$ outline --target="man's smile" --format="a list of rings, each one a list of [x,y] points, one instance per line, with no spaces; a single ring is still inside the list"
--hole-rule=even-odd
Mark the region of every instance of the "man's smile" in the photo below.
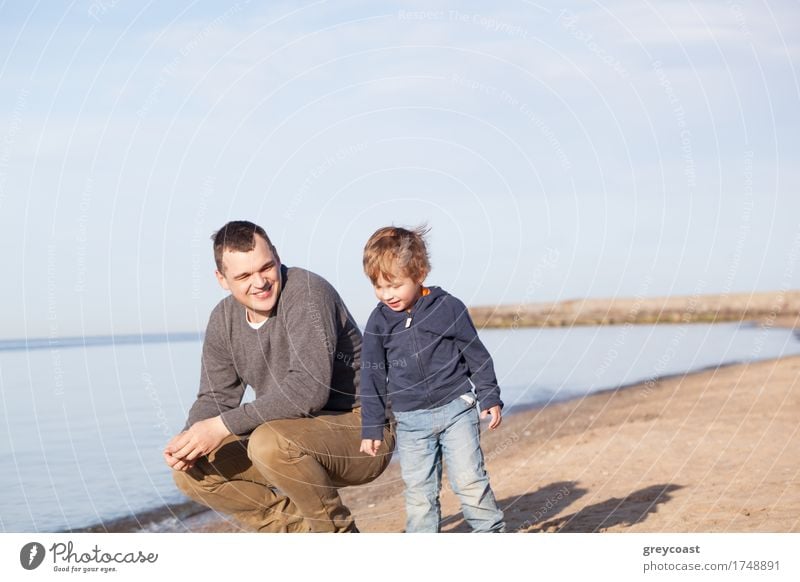
[[[254,296],[258,299],[264,299],[268,298],[271,294],[273,286],[272,284],[268,287],[251,294]]]

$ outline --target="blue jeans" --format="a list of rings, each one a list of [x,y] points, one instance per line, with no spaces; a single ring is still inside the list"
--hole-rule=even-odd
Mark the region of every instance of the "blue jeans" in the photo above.
[[[470,403],[460,396],[448,404],[437,408],[394,413],[396,420],[397,449],[406,490],[407,532],[439,532],[441,513],[439,499],[442,474],[442,459],[446,464],[450,483],[461,504],[464,517],[475,532],[504,532],[503,513],[498,507],[489,483],[479,439],[480,431],[478,414],[474,398],[469,394]]]

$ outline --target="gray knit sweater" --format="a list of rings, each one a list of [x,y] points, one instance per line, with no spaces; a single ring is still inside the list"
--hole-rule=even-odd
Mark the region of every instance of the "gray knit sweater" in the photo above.
[[[349,410],[358,405],[358,390],[361,349],[361,333],[336,290],[320,276],[303,269],[282,266],[283,286],[273,315],[256,331],[247,323],[245,308],[231,296],[222,300],[211,313],[203,345],[200,387],[197,398],[188,415],[187,428],[198,421],[219,415],[232,434],[244,435],[269,420],[308,416],[323,410]],[[256,397],[253,402],[241,403],[247,385],[254,389]]]

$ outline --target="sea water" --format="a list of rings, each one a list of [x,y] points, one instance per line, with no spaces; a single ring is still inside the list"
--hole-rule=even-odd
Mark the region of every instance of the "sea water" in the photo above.
[[[167,441],[181,429],[199,386],[201,342],[194,336],[151,337],[134,339],[94,338],[89,341],[0,342],[0,451],[0,532],[48,532],[79,528],[185,500],[174,485],[160,453]],[[506,410],[561,401],[652,379],[726,364],[800,354],[800,342],[791,330],[762,328],[745,324],[541,328],[483,331],[480,336],[493,356]]]

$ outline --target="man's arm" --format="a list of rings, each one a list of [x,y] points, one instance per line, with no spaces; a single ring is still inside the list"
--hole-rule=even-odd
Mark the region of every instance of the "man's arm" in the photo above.
[[[197,422],[217,416],[226,411],[234,409],[240,405],[246,388],[245,384],[239,376],[235,366],[230,339],[225,331],[228,327],[223,310],[215,310],[210,319],[205,335],[201,362],[200,385],[197,397],[189,412],[184,431]]]
[[[334,359],[337,346],[339,329],[336,310],[337,294],[327,285],[301,283],[292,296],[282,295],[280,305],[284,311],[282,332],[288,335],[289,352],[286,356],[289,360],[288,372],[279,383],[280,388],[260,394],[256,399],[221,414],[222,420],[232,434],[243,434],[249,432],[265,422],[273,419],[296,418],[311,415],[322,409],[329,400]]]
[[[163,453],[165,461],[172,469],[185,471],[192,467],[197,458],[214,450],[230,432],[219,417],[221,412],[235,408],[240,404],[245,387],[236,371],[230,348],[230,341],[225,341],[225,328],[224,313],[220,305],[210,316],[203,345],[201,364],[200,386],[197,398],[190,410],[184,430],[169,441]]]

